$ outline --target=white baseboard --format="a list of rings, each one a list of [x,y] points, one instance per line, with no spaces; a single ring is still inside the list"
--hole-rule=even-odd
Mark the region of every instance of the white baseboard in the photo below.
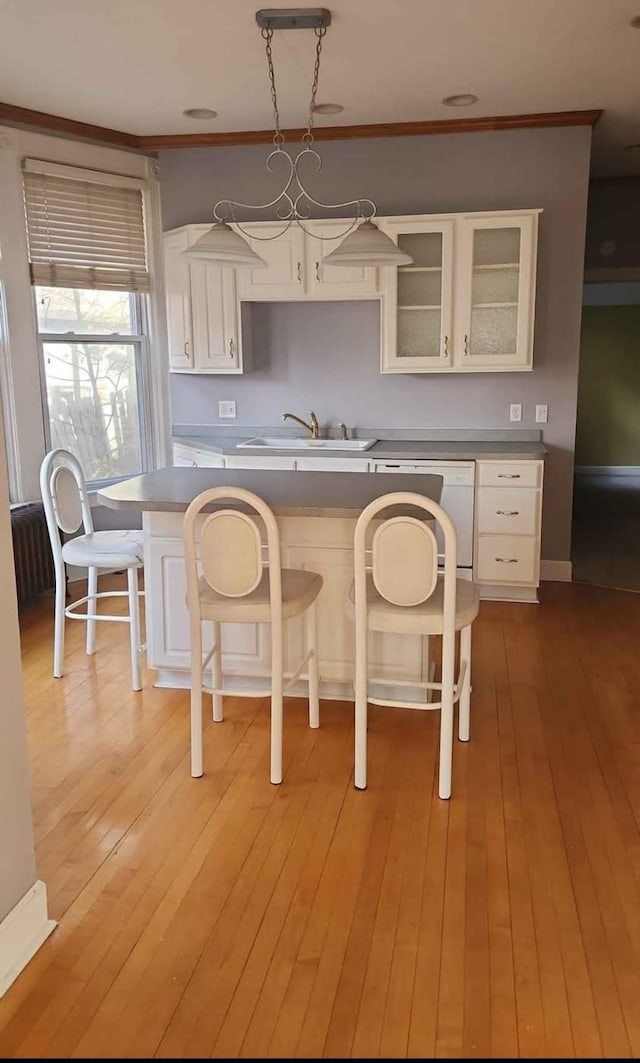
[[[542,560],[540,564],[540,577],[542,581],[572,582],[572,563],[569,561],[547,560]]]
[[[38,879],[0,924],[0,998],[4,994],[22,971],[57,925],[55,921],[48,918],[46,887],[44,883]]]
[[[640,466],[624,465],[601,465],[597,466],[589,465],[580,466],[576,465],[575,470],[576,474],[580,476],[591,476],[595,475],[604,476],[640,476]]]

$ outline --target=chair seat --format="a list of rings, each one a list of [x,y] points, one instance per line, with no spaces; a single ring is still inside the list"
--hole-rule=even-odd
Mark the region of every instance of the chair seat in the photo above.
[[[120,568],[141,567],[143,563],[143,537],[141,532],[135,530],[120,529],[94,532],[76,537],[63,544],[62,555],[66,563],[85,567],[108,568]]]
[[[397,606],[384,599],[375,588],[372,576],[367,573],[367,626],[372,630],[409,634],[437,635],[443,633],[443,577],[439,576],[436,588],[430,598],[423,603],[413,606]],[[456,631],[470,625],[477,615],[479,608],[479,590],[474,582],[462,579],[456,579]],[[355,599],[354,583],[352,584],[348,596],[349,603],[353,610]]]
[[[231,598],[220,595],[213,590],[201,576],[198,583],[202,618],[222,622],[271,622],[269,570],[265,568],[260,582],[253,592],[243,597]],[[305,612],[317,597],[322,587],[322,577],[317,573],[301,570],[281,569],[282,584],[283,618],[287,619]]]

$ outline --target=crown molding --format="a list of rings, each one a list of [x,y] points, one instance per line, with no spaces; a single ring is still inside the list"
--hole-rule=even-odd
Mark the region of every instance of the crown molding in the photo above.
[[[47,113],[0,102],[0,121],[21,127],[49,133],[55,133],[74,138],[93,141],[118,147],[141,150],[140,137],[136,135]]]
[[[220,146],[270,144],[273,139],[273,130],[243,131],[211,133],[138,135],[0,102],[0,120],[10,124],[139,151],[149,154],[163,148],[215,147]],[[603,110],[579,110],[512,115],[406,122],[314,127],[314,137],[317,141],[435,135],[571,126],[595,126]],[[305,131],[301,128],[282,130],[288,140],[299,140]]]
[[[568,126],[595,126],[603,110],[583,110],[514,115],[390,123],[314,127],[313,134],[316,141],[434,135],[471,132],[480,132]],[[273,130],[142,136],[140,140],[142,148],[156,150],[164,148],[269,144],[273,141]],[[294,141],[302,138],[305,128],[281,130],[288,140]]]

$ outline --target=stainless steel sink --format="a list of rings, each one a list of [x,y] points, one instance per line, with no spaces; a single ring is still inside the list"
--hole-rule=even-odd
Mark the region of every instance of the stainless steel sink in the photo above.
[[[351,451],[361,452],[370,448],[378,440],[374,439],[314,439],[310,437],[293,438],[289,437],[277,437],[259,436],[236,444],[237,449],[251,448],[265,450],[310,450],[346,452]]]

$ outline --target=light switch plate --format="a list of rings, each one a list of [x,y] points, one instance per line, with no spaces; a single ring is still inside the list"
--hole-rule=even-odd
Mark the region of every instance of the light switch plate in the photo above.
[[[218,402],[218,414],[220,418],[236,418],[236,404],[235,400],[222,400]]]
[[[510,404],[510,422],[521,422],[522,418],[522,404]]]
[[[536,405],[535,418],[536,422],[541,423],[547,423],[548,419],[548,407],[545,403]]]

